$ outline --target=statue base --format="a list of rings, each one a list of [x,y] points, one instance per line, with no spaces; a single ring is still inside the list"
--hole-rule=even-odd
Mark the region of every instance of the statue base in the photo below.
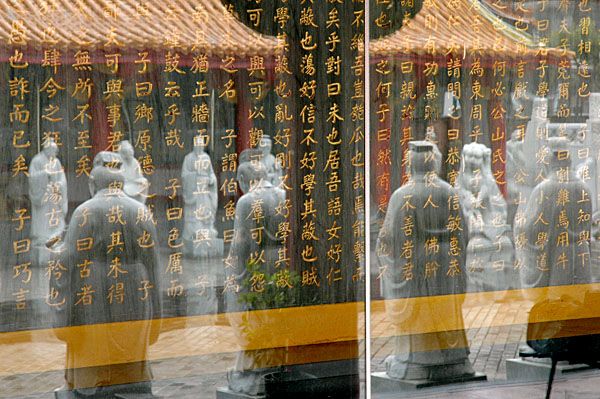
[[[217,389],[216,399],[262,399],[279,398],[294,399],[319,397],[344,398],[358,398],[360,393],[360,378],[358,370],[358,364],[355,359],[347,360],[332,361],[286,366],[284,370],[274,369],[272,373],[264,375],[265,393],[253,396],[246,394],[234,392],[227,387]]]
[[[529,359],[515,358],[515,359],[506,359],[506,371],[508,380],[517,381],[539,381],[548,380],[551,368],[551,363],[550,359]],[[563,375],[574,372],[588,370],[592,367],[584,364],[570,364],[567,362],[558,362],[556,369],[555,378],[558,378]]]
[[[371,388],[373,393],[380,393],[396,391],[409,391],[438,386],[453,384],[472,382],[487,381],[487,376],[481,373],[477,373],[470,375],[465,375],[446,379],[432,380],[411,380],[395,379],[388,376],[386,372],[377,372],[371,374]]]
[[[265,395],[258,395],[254,396],[241,393],[235,392],[226,387],[222,387],[217,389],[216,394],[216,399],[265,399]]]

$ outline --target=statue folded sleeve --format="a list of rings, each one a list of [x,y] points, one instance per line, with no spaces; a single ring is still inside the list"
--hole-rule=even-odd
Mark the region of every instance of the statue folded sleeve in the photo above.
[[[134,151],[133,147],[129,141],[125,140],[120,143],[118,153],[121,157],[122,165],[121,167],[124,178],[124,184],[123,191],[130,197],[142,203],[145,203],[148,194],[149,184],[148,180],[143,175],[139,162],[134,156]]]

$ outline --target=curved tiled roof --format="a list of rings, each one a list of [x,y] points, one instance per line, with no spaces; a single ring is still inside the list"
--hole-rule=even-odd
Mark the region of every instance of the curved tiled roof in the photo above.
[[[451,50],[455,53],[480,53],[484,55],[494,56],[535,55],[541,50],[532,40],[530,36],[517,30],[497,16],[485,5],[476,0],[425,0],[421,10],[399,30],[387,36],[371,41],[370,49],[372,54],[376,56],[388,56],[402,54],[442,56]],[[551,48],[544,49],[551,56],[569,56],[573,53],[563,54],[562,50]]]
[[[499,17],[513,21],[521,21],[526,24],[534,22],[535,20],[532,9],[521,7],[515,10],[510,6],[514,3],[511,1],[509,2],[505,0],[480,0],[496,13]]]
[[[259,34],[237,20],[219,0],[0,0],[0,44],[12,46],[23,46],[31,48],[50,47],[69,49],[92,49],[115,48],[155,49],[178,48],[185,52],[197,48],[208,54],[217,56],[233,53],[240,56],[273,54],[277,45],[275,38]]]

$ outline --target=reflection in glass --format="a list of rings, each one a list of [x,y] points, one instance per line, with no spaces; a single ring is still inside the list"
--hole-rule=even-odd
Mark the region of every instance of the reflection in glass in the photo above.
[[[240,311],[260,310],[285,305],[292,291],[287,291],[297,285],[298,281],[285,269],[277,270],[279,255],[284,241],[277,229],[284,219],[280,210],[284,205],[285,195],[284,191],[272,185],[265,165],[258,156],[263,154],[252,150],[245,150],[241,155],[237,175],[240,188],[244,194],[236,203],[236,217],[234,225],[234,236],[228,259],[233,264],[232,281],[228,282],[226,302],[230,320],[243,350],[238,354],[235,366],[228,374],[229,389],[250,395],[265,394],[264,379],[265,375],[275,370],[271,368],[283,364],[285,357],[285,350],[279,349],[246,350],[261,344],[255,340],[275,330],[266,312],[263,317],[249,317]]]
[[[215,227],[215,222],[218,204],[217,179],[214,173],[210,157],[205,151],[206,144],[201,136],[195,136],[193,151],[184,158],[181,175],[184,207],[183,211],[184,217],[183,238],[188,255],[206,258],[222,256],[222,240],[217,246],[217,231]]]
[[[383,270],[382,289],[389,319],[396,330],[394,353],[386,359],[386,373],[391,378],[411,380],[446,380],[475,374],[468,359],[469,348],[464,329],[461,294],[466,291],[466,275],[464,271],[467,244],[466,236],[467,230],[459,195],[450,185],[439,178],[436,172],[437,165],[433,145],[428,142],[411,141],[409,145],[409,155],[410,173],[408,181],[392,195],[384,223],[378,238],[377,249],[380,266]],[[414,325],[432,325],[437,332],[425,334],[411,334]],[[426,297],[454,294],[449,300],[428,302]],[[415,298],[424,297],[422,302],[408,302],[401,298]]]
[[[528,201],[517,212],[515,219],[515,235],[523,244],[518,247],[517,259],[524,266],[520,269],[523,287],[527,288],[574,284],[592,283],[590,255],[592,201],[589,188],[576,176],[572,167],[568,140],[564,138],[549,138],[549,158],[547,178],[534,188]]]
[[[5,78],[0,100],[3,167],[1,172],[0,227],[3,267],[0,271],[0,355],[10,359],[0,370],[0,397],[8,379],[48,378],[48,383],[10,385],[9,395],[46,394],[61,386],[61,395],[98,395],[153,390],[156,395],[179,397],[181,384],[211,397],[229,384],[230,391],[270,394],[296,388],[302,380],[306,396],[344,391],[343,397],[360,395],[360,340],[363,325],[365,258],[365,117],[365,2],[358,0],[327,2],[273,2],[237,0],[169,1],[148,0],[66,1],[25,0],[0,6],[0,72]]]
[[[507,216],[507,205],[492,174],[491,163],[491,150],[483,144],[474,142],[463,146],[461,168],[455,183],[460,199],[468,228],[468,240],[466,262],[466,272],[468,276],[469,291],[499,291],[518,287],[518,281],[514,278],[512,233],[510,227],[506,222]]]
[[[58,147],[53,139],[49,139],[44,144],[41,152],[34,156],[29,166],[29,195],[31,202],[31,238],[33,246],[42,246],[51,241],[61,239],[65,228],[65,219],[68,209],[67,182],[63,168],[58,157]]]
[[[56,336],[67,343],[67,353],[65,377],[67,389],[82,395],[100,395],[122,393],[151,393],[151,373],[146,354],[150,345],[157,341],[160,323],[151,320],[160,317],[161,309],[158,279],[159,268],[156,231],[148,209],[141,203],[123,193],[124,178],[121,157],[109,152],[101,152],[95,157],[89,183],[92,198],[80,205],[74,212],[68,227],[59,260],[70,268],[55,270],[50,279],[50,293],[62,302],[55,307],[59,326],[80,326],[75,330],[56,329]],[[137,321],[126,326],[114,322]]]

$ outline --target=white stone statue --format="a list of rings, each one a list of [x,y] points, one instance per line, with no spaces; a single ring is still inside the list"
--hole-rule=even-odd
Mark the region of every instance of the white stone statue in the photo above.
[[[205,142],[201,136],[195,136],[193,151],[184,158],[181,175],[183,188],[184,210],[184,223],[183,236],[187,248],[195,254],[199,254],[198,247],[210,247],[209,241],[215,239],[217,235],[215,224],[217,210],[218,194],[217,179],[213,170],[210,157],[205,151]]]
[[[462,308],[467,279],[464,271],[467,226],[456,190],[436,175],[432,144],[425,141],[410,141],[409,146],[410,179],[392,194],[384,221],[377,240],[376,251],[381,277],[381,288],[385,301],[386,312],[391,328],[395,328],[395,350],[385,360],[387,376],[393,379],[443,381],[458,378],[471,378],[474,374],[469,358],[469,346],[464,327]],[[435,332],[421,333],[406,333],[426,320],[428,325],[447,325],[453,328],[437,328]],[[440,301],[423,301],[414,306],[401,298],[421,298],[447,296],[448,300]]]
[[[589,189],[575,174],[571,166],[572,162],[568,139],[562,137],[552,137],[547,141],[550,149],[548,178],[535,187],[527,203],[520,206],[515,219],[514,234],[517,259],[523,288],[535,288],[560,285],[587,284],[592,282],[590,243],[592,227],[592,203]],[[524,290],[525,296],[529,295],[530,291]]]
[[[272,149],[272,139],[266,135],[261,138],[260,145],[260,149],[262,152],[262,161],[265,166],[267,170],[267,180],[275,186],[279,186],[281,182],[282,170],[279,160],[271,153]]]
[[[134,150],[129,141],[125,140],[120,143],[118,153],[123,161],[122,170],[124,177],[124,187],[123,191],[130,197],[142,203],[145,203],[147,197],[149,185],[148,180],[143,175],[139,163],[134,156]]]
[[[546,178],[546,174],[548,167],[548,162],[549,150],[547,146],[549,117],[548,116],[548,100],[545,98],[534,98],[532,106],[532,111],[531,118],[527,125],[523,142],[523,153],[526,160],[528,160],[525,165],[526,167],[527,185],[529,188],[529,192],[538,184]]]
[[[454,185],[459,193],[464,214],[468,224],[469,238],[467,248],[467,271],[469,278],[469,291],[505,290],[514,288],[518,279],[513,270],[513,247],[511,239],[511,230],[507,222],[507,204],[498,187],[491,171],[491,150],[482,144],[474,142],[463,146],[461,170]]]
[[[228,289],[224,293],[229,322],[242,350],[238,354],[234,368],[228,371],[229,389],[234,392],[255,396],[264,394],[264,376],[277,370],[276,366],[281,365],[286,356],[286,348],[276,348],[254,349],[261,346],[259,341],[269,336],[274,322],[269,312],[257,312],[257,317],[249,317],[247,311],[264,310],[259,304],[247,299],[249,293],[258,297],[272,295],[265,291],[261,281],[256,285],[258,274],[271,275],[277,272],[277,262],[284,247],[284,240],[278,233],[278,228],[286,219],[277,211],[285,202],[285,192],[269,182],[265,165],[257,159],[258,149],[246,149],[239,155],[240,162],[237,173],[237,179],[241,190],[244,194],[237,202],[233,236],[228,258],[231,268],[226,270],[231,274],[228,280],[235,280],[236,289]]]
[[[65,219],[68,209],[67,184],[65,173],[60,161],[57,157],[58,147],[52,138],[44,144],[42,151],[33,157],[29,167],[29,195],[31,202],[31,237],[33,245],[44,245],[52,241],[60,239],[65,228]]]
[[[78,326],[78,334],[70,334],[59,328],[55,330],[55,336],[65,343],[67,371],[64,375],[67,392],[57,392],[56,397],[81,398],[110,398],[127,397],[133,392],[144,397],[151,397],[152,366],[148,360],[148,348],[157,340],[160,329],[161,301],[159,278],[165,268],[159,259],[156,230],[151,219],[139,220],[139,215],[150,213],[145,206],[121,192],[123,180],[120,157],[113,153],[102,151],[96,155],[88,183],[92,197],[76,208],[67,229],[60,257],[65,269],[60,273],[52,273],[47,288],[57,296],[48,295],[59,327]],[[89,359],[104,357],[108,350],[113,357],[124,361],[103,365],[89,364]],[[114,221],[108,221],[108,215],[116,216]],[[131,321],[124,329],[122,323]],[[95,328],[101,322],[103,329]]]
[[[506,143],[506,174],[508,202],[508,217],[507,222],[512,225],[516,211],[520,203],[527,200],[532,189],[532,187],[529,182],[531,177],[528,174],[527,161],[523,149],[523,138],[518,130],[514,130],[510,138]]]
[[[548,100],[544,98],[533,98],[531,117],[524,132],[517,130],[513,131],[510,138],[506,143],[506,174],[508,201],[508,223],[512,224],[518,207],[526,203],[534,187],[546,178],[548,163],[549,150],[547,144],[549,126],[548,111]]]
[[[589,130],[587,124],[571,124],[571,128],[568,132],[567,136],[570,142],[569,147],[572,159],[572,167],[575,171],[575,175],[585,183],[590,190],[590,194],[592,198],[593,211],[597,211],[597,206],[598,190],[596,173],[597,169],[596,160],[593,154],[594,150]]]

